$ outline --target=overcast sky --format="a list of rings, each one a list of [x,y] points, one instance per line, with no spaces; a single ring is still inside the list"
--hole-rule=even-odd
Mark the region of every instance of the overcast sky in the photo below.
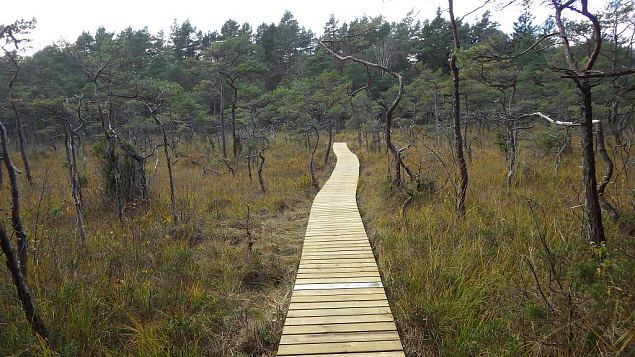
[[[163,29],[168,35],[170,26],[175,19],[180,22],[188,19],[199,29],[203,31],[218,30],[227,19],[232,18],[240,23],[248,22],[255,28],[262,23],[278,22],[285,10],[290,10],[302,25],[320,34],[331,13],[335,15],[338,20],[348,22],[356,17],[366,15],[371,16],[384,15],[388,21],[397,21],[403,18],[409,10],[414,9],[418,19],[424,20],[435,16],[437,6],[447,10],[447,0],[260,0],[209,0],[205,1],[185,0],[170,1],[158,0],[110,0],[102,2],[79,0],[20,0],[13,2],[0,13],[0,24],[9,23],[22,18],[26,19],[37,18],[37,27],[31,36],[33,49],[39,49],[58,40],[73,42],[82,31],[94,32],[96,28],[103,25],[108,30],[117,32],[129,26],[138,29],[147,26],[153,34]],[[522,9],[518,6],[501,9],[495,5],[486,7],[491,10],[493,19],[501,24],[501,28],[507,32],[512,28],[512,23],[520,14]],[[475,9],[484,0],[455,0],[455,15],[459,17]],[[549,13],[547,6],[536,6],[532,11],[536,16],[535,23],[541,23]],[[596,0],[591,3],[596,6],[602,6],[607,0]],[[471,22],[482,13],[482,10],[467,18]]]

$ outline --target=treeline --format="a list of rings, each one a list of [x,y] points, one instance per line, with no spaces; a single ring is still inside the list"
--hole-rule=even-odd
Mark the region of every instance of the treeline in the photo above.
[[[250,25],[228,20],[218,32],[202,33],[188,21],[173,24],[170,35],[128,28],[116,34],[102,27],[93,33],[85,32],[73,43],[51,45],[26,58],[18,57],[21,68],[14,85],[15,96],[24,115],[24,125],[33,143],[46,142],[53,127],[47,114],[38,115],[34,101],[67,98],[82,94],[86,99],[95,95],[90,85],[96,70],[108,61],[108,76],[116,77],[112,90],[135,92],[141,81],[154,80],[179,92],[179,108],[173,108],[173,115],[183,122],[205,125],[212,131],[219,127],[221,114],[231,116],[234,90],[228,82],[233,81],[237,89],[236,120],[244,126],[250,123],[250,108],[255,107],[258,121],[265,123],[288,123],[305,114],[318,121],[328,115],[340,122],[349,117],[350,107],[344,98],[332,98],[326,113],[317,102],[328,103],[332,90],[322,90],[323,85],[343,86],[345,96],[368,81],[364,68],[334,60],[314,39],[314,34],[300,25],[288,11],[277,24],[262,24],[254,31]],[[399,22],[391,23],[381,18],[363,17],[342,25],[333,16],[324,26],[325,37],[347,39],[336,46],[338,50],[387,66],[405,76],[405,97],[396,114],[401,118],[411,118],[420,123],[445,118],[438,111],[447,110],[450,84],[448,58],[452,48],[452,31],[441,10],[437,9],[435,18],[421,22],[411,13]],[[563,66],[563,57],[552,39],[542,43],[530,53],[506,62],[504,71],[518,74],[517,100],[530,110],[543,110],[567,119],[578,114],[571,84],[561,80],[552,68]],[[515,54],[527,48],[543,35],[557,32],[552,18],[540,25],[535,25],[529,12],[520,15],[511,34],[504,34],[487,11],[474,25],[458,20],[458,31],[465,56],[478,49],[500,56]],[[603,35],[607,41],[597,67],[631,67],[633,60],[628,31],[613,39],[613,22],[619,27],[625,24],[615,17],[627,19],[630,13],[622,7],[609,7],[602,17],[605,23]],[[462,88],[468,114],[488,112],[497,107],[491,100],[497,90],[482,81],[480,70],[490,72],[500,69],[491,67],[491,61],[461,64],[466,76]],[[565,21],[578,55],[583,58],[591,46],[586,41],[590,28],[583,23]],[[394,81],[383,73],[372,72],[369,96],[371,101],[396,90]],[[133,128],[140,126],[147,112],[118,114],[115,124]],[[14,69],[5,53],[3,65],[1,96],[6,100],[9,96],[6,86]],[[370,104],[365,121],[381,117],[379,108]],[[596,97],[598,103],[606,103],[606,97]],[[2,116],[12,116],[6,110]]]
[[[254,31],[250,25],[228,20],[218,32],[202,33],[188,21],[173,24],[170,35],[129,28],[115,34],[102,27],[93,33],[85,32],[73,43],[51,45],[26,58],[15,55],[20,67],[13,89],[18,108],[24,115],[24,126],[32,144],[47,142],[56,127],[47,113],[39,113],[40,100],[61,100],[80,95],[94,100],[94,92],[90,85],[97,70],[105,64],[111,90],[134,94],[144,81],[154,81],[159,89],[170,88],[175,103],[169,110],[180,122],[217,133],[224,115],[236,121],[241,128],[248,126],[252,110],[256,110],[256,119],[264,125],[290,123],[305,115],[319,122],[330,116],[341,128],[352,113],[346,95],[368,82],[364,68],[334,60],[314,39],[314,34],[301,26],[288,11],[277,24],[262,24]],[[411,13],[399,22],[390,23],[381,18],[364,17],[340,25],[334,16],[324,26],[325,37],[346,39],[335,47],[340,51],[381,64],[403,74],[406,87],[404,99],[397,111],[397,116],[425,123],[445,120],[448,107],[450,79],[447,61],[452,48],[452,35],[449,22],[439,8],[433,20],[417,21]],[[575,117],[578,112],[572,84],[561,80],[552,67],[563,67],[563,59],[553,39],[542,43],[529,54],[505,61],[466,61],[461,66],[466,76],[462,88],[467,116],[479,117],[498,108],[491,100],[497,96],[497,87],[483,80],[483,75],[517,74],[517,105],[530,110],[543,110],[564,119]],[[529,13],[522,14],[515,23],[512,34],[504,34],[487,11],[475,24],[457,21],[464,57],[479,51],[502,57],[526,50],[543,35],[557,32],[552,18],[537,27]],[[611,4],[602,17],[608,46],[604,46],[598,67],[630,67],[633,61],[632,44],[628,39],[629,33],[620,31],[631,12],[620,4]],[[112,125],[126,127],[128,133],[140,129],[149,118],[147,111],[119,111]],[[566,21],[578,57],[584,57],[591,45],[586,41],[590,28],[583,23]],[[369,96],[370,101],[395,91],[395,83],[390,76],[372,72]],[[371,103],[360,103],[364,124],[373,125],[373,119],[380,118],[381,109]],[[6,84],[16,69],[6,53],[3,62],[2,82]],[[593,100],[606,104],[610,91]],[[0,89],[5,103],[10,96],[5,85]],[[7,111],[3,111],[4,118],[12,115]]]

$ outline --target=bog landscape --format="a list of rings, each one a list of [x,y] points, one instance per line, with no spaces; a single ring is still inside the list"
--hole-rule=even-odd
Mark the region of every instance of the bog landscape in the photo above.
[[[230,12],[214,31],[201,31],[193,21],[175,21],[167,32],[131,27],[116,31],[97,23],[74,38],[34,48],[38,19],[16,17],[0,26],[0,355],[7,356],[631,356],[635,355],[635,126],[635,3],[631,0],[447,1],[403,14],[399,21],[363,13],[345,22],[335,13],[319,28],[308,28],[288,10],[275,22],[239,23]],[[508,6],[518,9],[510,30],[499,25]]]

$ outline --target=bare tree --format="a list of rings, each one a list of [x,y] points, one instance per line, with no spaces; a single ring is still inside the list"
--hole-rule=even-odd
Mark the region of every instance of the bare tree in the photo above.
[[[392,155],[394,162],[394,168],[395,174],[392,180],[393,187],[401,187],[403,183],[401,173],[401,167],[404,166],[401,159],[400,154],[392,141],[392,127],[393,113],[399,104],[403,95],[404,87],[403,76],[399,73],[391,69],[380,64],[373,63],[356,57],[351,55],[343,56],[334,51],[328,44],[334,44],[342,40],[327,40],[326,39],[318,41],[327,51],[327,52],[340,61],[351,61],[361,65],[389,73],[398,81],[398,91],[392,103],[387,104],[380,100],[379,104],[384,108],[385,134],[385,138],[387,149]]]
[[[178,224],[178,218],[177,214],[175,192],[171,158],[169,150],[170,145],[168,139],[167,132],[165,126],[163,122],[157,115],[157,111],[160,110],[164,103],[164,98],[162,93],[159,93],[158,98],[158,104],[153,107],[149,104],[145,104],[147,109],[154,120],[160,127],[162,132],[163,146],[165,158],[168,171],[170,192],[171,206],[171,212],[174,226]]]
[[[77,145],[76,138],[80,129],[84,126],[85,120],[91,115],[83,115],[82,110],[84,103],[82,96],[78,96],[77,101],[76,112],[77,122],[73,123],[64,116],[56,116],[62,123],[63,127],[66,157],[69,174],[69,182],[71,186],[71,192],[76,211],[76,218],[80,237],[82,242],[86,242],[86,234],[84,225],[83,204],[79,175],[77,165]]]
[[[256,121],[256,109],[253,104],[251,107],[251,116],[250,116],[252,124],[251,133],[251,137],[256,140],[264,142],[263,146],[259,148],[256,157],[258,157],[259,161],[257,168],[258,180],[261,191],[263,193],[266,191],[265,188],[263,173],[264,164],[266,159],[264,153],[269,149],[270,145],[270,141],[264,133],[260,133]],[[249,176],[251,180],[251,159],[254,157],[251,153],[252,148],[250,146],[250,152],[248,156]]]
[[[2,150],[2,156],[9,178],[11,194],[11,204],[12,202],[11,215],[12,227],[18,239],[18,263],[22,277],[26,281],[28,278],[28,257],[29,245],[28,240],[21,216],[20,211],[20,198],[19,185],[17,175],[18,170],[16,169],[10,156],[10,151],[8,145],[7,131],[5,125],[0,121],[0,135]]]
[[[238,77],[229,73],[218,72],[225,77],[227,83],[231,88],[233,92],[232,98],[231,109],[231,122],[232,140],[233,156],[235,160],[241,147],[240,138],[237,134],[236,127],[236,112],[238,100],[238,88],[236,82]]]
[[[21,266],[14,254],[10,239],[7,233],[3,222],[0,220],[0,245],[6,257],[6,264],[11,274],[13,282],[15,287],[24,312],[29,323],[33,331],[39,336],[48,344],[48,332],[44,323],[39,314],[35,308],[28,283],[21,271]]]
[[[386,68],[390,67],[391,61],[393,54],[393,49],[388,39],[384,39],[379,41],[373,47],[373,52],[378,64]],[[381,74],[383,76],[385,72],[382,69]]]
[[[19,45],[29,40],[17,38],[21,35],[26,34],[35,27],[35,20],[27,21],[21,20],[7,26],[0,25],[0,41],[4,42],[0,47],[4,52],[12,67],[12,69],[7,70],[12,74],[8,83],[9,97],[10,108],[14,115],[16,128],[18,135],[18,141],[20,153],[28,183],[33,185],[33,180],[26,150],[26,139],[21,116],[17,104],[20,100],[15,91],[15,84],[21,69],[21,59],[18,53]],[[13,49],[8,48],[13,47]]]
[[[601,207],[614,219],[618,219],[620,215],[619,211],[609,202],[605,195],[605,190],[610,181],[613,174],[614,164],[607,151],[605,145],[603,126],[602,122],[596,123],[596,131],[597,149],[598,153],[604,162],[605,164],[605,169],[601,181],[597,184],[598,197]]]
[[[450,21],[452,32],[454,45],[454,49],[450,56],[449,65],[452,74],[453,90],[453,98],[454,144],[455,154],[459,167],[461,180],[458,192],[457,209],[460,215],[464,217],[466,213],[465,200],[469,179],[466,161],[463,152],[462,137],[460,123],[460,84],[459,69],[457,65],[457,57],[460,50],[460,44],[457,24],[454,15],[453,0],[448,0],[449,7]]]
[[[108,162],[111,176],[114,181],[114,186],[116,199],[117,215],[121,222],[123,219],[123,203],[120,190],[120,184],[121,177],[117,161],[117,157],[115,151],[116,143],[109,129],[111,128],[110,121],[112,111],[110,109],[107,114],[100,94],[100,87],[99,82],[104,71],[111,65],[112,57],[109,57],[92,75],[93,89],[96,102],[97,110],[100,120],[101,128],[107,143],[107,147],[105,151],[106,159]],[[109,97],[105,105],[109,108],[111,108],[111,100]]]
[[[224,112],[224,87],[223,80],[219,79],[219,86],[220,108],[220,118],[221,124],[220,129],[221,145],[224,159],[227,157],[226,138],[226,128]],[[220,73],[218,77],[220,78]]]
[[[258,173],[258,177],[260,188],[263,193],[265,192],[265,188],[263,176],[262,172],[264,167],[265,159],[264,152],[269,148],[270,144],[270,143],[269,139],[265,136],[264,136],[257,137],[266,143],[265,144],[265,145],[259,149],[258,153],[259,163],[257,173]]]
[[[362,119],[361,114],[357,111],[353,101],[357,94],[363,91],[367,91],[370,87],[371,81],[370,71],[369,67],[365,65],[367,76],[367,82],[362,86],[352,91],[349,97],[349,101],[352,113],[355,118],[356,127],[358,144],[361,148],[362,145]]]
[[[304,130],[303,133],[306,133],[309,138],[311,132],[315,133],[316,140],[310,153],[310,158],[308,168],[309,166],[309,172],[311,180],[311,183],[314,188],[318,189],[319,187],[315,174],[314,169],[314,159],[315,153],[318,147],[320,135],[319,134],[319,129],[315,125],[311,124],[308,129]]]
[[[608,73],[601,72],[593,69],[600,54],[602,43],[601,25],[596,16],[591,13],[588,8],[588,0],[579,0],[579,7],[577,7],[578,0],[569,0],[565,1],[551,0],[555,13],[555,21],[562,44],[562,50],[569,68],[555,68],[564,73],[562,77],[571,79],[575,84],[578,90],[583,118],[581,123],[582,131],[582,160],[583,182],[585,193],[585,210],[587,223],[588,239],[596,245],[604,244],[606,240],[602,218],[602,214],[598,191],[596,172],[593,133],[592,79],[599,79],[611,77],[617,77],[633,73],[633,70],[615,71]],[[580,15],[590,22],[592,31],[592,50],[586,62],[581,65],[575,57],[569,41],[569,36],[561,16],[566,9]]]

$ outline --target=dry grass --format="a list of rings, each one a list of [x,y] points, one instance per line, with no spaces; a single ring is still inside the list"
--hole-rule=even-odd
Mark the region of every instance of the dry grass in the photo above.
[[[256,178],[250,183],[245,163],[241,163],[233,178],[222,163],[205,158],[209,148],[202,144],[185,144],[178,148],[189,156],[178,159],[175,168],[178,208],[181,224],[175,229],[170,224],[169,192],[164,162],[160,159],[158,172],[153,173],[154,162],[148,164],[152,201],[148,209],[129,206],[124,224],[119,223],[111,207],[104,204],[96,160],[91,154],[81,170],[86,179],[84,187],[88,242],[84,248],[79,245],[74,220],[74,213],[62,153],[42,149],[31,154],[36,185],[30,187],[22,183],[23,214],[33,249],[33,258],[29,277],[37,306],[53,334],[53,341],[60,355],[137,355],[148,356],[171,355],[250,356],[273,355],[281,332],[287,298],[292,285],[310,205],[314,194],[307,171],[308,151],[294,140],[280,136],[268,152],[264,173],[268,192],[260,193]],[[49,355],[32,335],[21,311],[8,272],[0,273],[0,355]],[[246,204],[250,205],[251,229],[256,240],[253,253],[249,254],[246,247]],[[204,174],[201,168],[192,164],[190,158],[205,164],[216,173]],[[319,175],[322,183],[330,171],[330,167],[320,167]],[[5,184],[1,193],[3,203],[8,206],[8,191]],[[39,222],[35,236],[35,224],[39,209]]]
[[[306,170],[307,151],[294,141],[278,138],[269,154],[265,170],[268,192],[261,195],[256,182],[249,182],[244,164],[233,178],[221,163],[205,160],[206,146],[183,145],[180,149],[219,173],[207,176],[187,158],[180,158],[176,165],[178,205],[182,224],[175,230],[170,225],[168,186],[162,160],[157,174],[151,174],[152,202],[149,209],[130,207],[125,224],[118,223],[111,209],[104,206],[93,157],[84,168],[89,242],[85,248],[78,247],[72,205],[60,154],[33,153],[37,185],[23,188],[25,221],[35,250],[30,277],[37,305],[54,334],[58,353],[65,355],[271,355],[276,349],[313,193]],[[606,217],[609,243],[605,259],[598,258],[600,250],[587,245],[582,217],[578,151],[574,150],[563,162],[560,173],[554,174],[552,157],[525,145],[521,148],[518,175],[511,193],[504,188],[506,165],[494,137],[486,136],[482,143],[475,143],[470,175],[467,218],[460,221],[455,212],[451,182],[441,188],[447,173],[423,143],[433,146],[448,165],[452,166],[447,143],[421,131],[417,136],[417,147],[409,150],[405,159],[414,169],[420,161],[423,174],[439,191],[419,194],[403,216],[399,213],[406,194],[388,188],[386,154],[356,146],[353,133],[342,133],[338,136],[360,157],[362,167],[359,198],[363,216],[377,256],[408,355],[624,355],[633,354],[635,268],[633,230],[633,195],[623,174],[610,191],[611,198],[618,199],[625,218],[619,224]],[[30,333],[7,274],[0,274],[0,355],[41,355],[46,353]],[[256,245],[251,257],[246,250],[245,203],[250,204]],[[38,236],[34,238],[34,228],[44,176],[49,178],[40,205]],[[322,183],[331,167],[320,169]],[[6,188],[2,192],[3,202],[8,202]]]
[[[520,163],[515,185],[509,194],[505,188],[506,163],[493,138],[486,135],[482,145],[474,144],[473,161],[469,164],[470,180],[467,202],[468,212],[464,221],[455,213],[452,183],[435,193],[420,193],[403,218],[399,213],[406,194],[389,189],[387,182],[387,154],[367,150],[365,146],[349,145],[361,159],[362,173],[358,197],[365,223],[381,268],[407,352],[412,356],[445,355],[457,356],[472,355],[627,355],[635,353],[634,325],[635,245],[633,238],[634,197],[623,174],[618,181],[619,192],[611,185],[610,196],[620,199],[624,217],[619,224],[605,216],[608,240],[607,259],[598,259],[599,249],[587,245],[582,217],[579,154],[576,150],[565,159],[558,175],[553,169],[553,156],[540,153],[526,141],[520,151]],[[406,153],[406,160],[413,169],[422,160],[422,173],[439,188],[445,180],[446,172],[423,143],[435,147],[448,165],[453,165],[449,147],[432,134],[418,133],[417,146]],[[346,133],[338,138],[354,143],[353,135]],[[575,149],[580,144],[574,139]]]

